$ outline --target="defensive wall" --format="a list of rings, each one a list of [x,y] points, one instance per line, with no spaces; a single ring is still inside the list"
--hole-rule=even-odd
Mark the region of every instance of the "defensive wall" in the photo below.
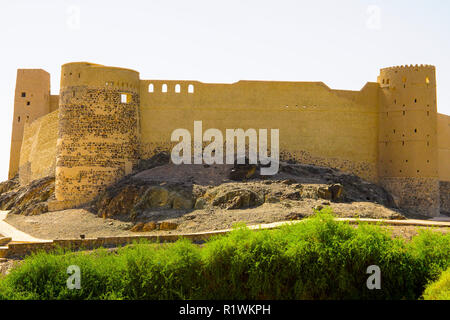
[[[30,124],[26,124],[24,130],[23,141],[20,154],[19,171],[19,180],[21,185],[25,185],[36,179],[55,174],[56,154],[56,147],[58,127],[58,111],[56,110],[48,114],[37,119]]]
[[[431,216],[437,215],[440,210],[449,211],[450,165],[450,116],[437,114],[435,68],[431,66],[405,66],[382,69],[376,82],[369,82],[360,91],[332,90],[321,82],[240,81],[232,84],[214,84],[195,81],[141,80],[137,71],[82,62],[62,65],[60,96],[49,95],[49,78],[44,70],[39,70],[40,84],[35,91],[42,95],[46,92],[48,98],[35,106],[38,110],[33,113],[23,105],[22,92],[28,93],[25,84],[34,82],[35,74],[19,70],[16,91],[15,118],[28,110],[30,125],[13,124],[13,141],[21,145],[22,151],[11,151],[10,177],[19,171],[22,183],[41,177],[53,171],[56,176],[56,199],[66,207],[91,199],[108,185],[132,171],[140,159],[145,159],[162,150],[170,150],[174,143],[169,140],[174,129],[183,128],[193,131],[193,121],[202,120],[204,130],[215,127],[225,133],[225,129],[279,129],[280,157],[284,160],[292,159],[306,163],[334,167],[382,185],[395,196],[400,206]]]

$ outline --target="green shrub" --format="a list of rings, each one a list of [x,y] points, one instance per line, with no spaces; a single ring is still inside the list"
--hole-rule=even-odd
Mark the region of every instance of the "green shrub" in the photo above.
[[[101,249],[88,252],[70,252],[39,253],[26,258],[20,267],[13,269],[9,275],[0,280],[0,299],[418,299],[422,294],[427,283],[436,280],[440,273],[450,266],[450,235],[439,235],[430,231],[422,232],[410,242],[400,239],[393,239],[387,231],[379,226],[361,224],[358,228],[344,222],[336,222],[326,210],[301,223],[287,225],[275,230],[252,231],[240,225],[228,235],[212,238],[202,248],[183,239],[173,244],[154,244],[142,242],[118,249],[114,252]],[[78,265],[81,270],[81,290],[69,290],[65,284],[69,275],[65,272],[70,265]],[[365,284],[369,275],[365,272],[370,265],[378,265],[381,270],[381,290],[369,290]]]
[[[437,281],[432,283],[428,285],[424,293],[423,298],[426,300],[450,300],[450,268],[443,272],[441,276]]]

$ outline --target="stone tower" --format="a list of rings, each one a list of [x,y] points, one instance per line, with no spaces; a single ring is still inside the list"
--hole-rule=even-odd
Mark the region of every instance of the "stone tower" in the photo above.
[[[62,66],[60,96],[58,133],[56,163],[56,200],[61,203],[66,203],[68,207],[74,204],[88,201],[92,199],[108,185],[127,174],[131,172],[139,157],[139,115],[140,91],[139,73],[133,70],[110,67],[88,63],[70,63]]]
[[[410,65],[382,69],[378,78],[378,82],[380,86],[379,151],[378,167],[380,183],[397,198],[399,205],[425,215],[438,215],[440,206],[439,193],[437,133],[437,112],[435,67],[427,65],[414,66]]]
[[[17,73],[14,104],[14,113],[12,127],[10,161],[8,179],[12,178],[18,173],[19,167],[20,153],[23,137],[24,127],[26,123],[30,123],[36,119],[46,114],[50,111],[50,74],[41,69],[18,69]]]

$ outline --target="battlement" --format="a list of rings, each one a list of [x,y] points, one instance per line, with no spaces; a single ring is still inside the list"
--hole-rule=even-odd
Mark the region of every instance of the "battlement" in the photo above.
[[[417,65],[419,64],[414,65],[410,64],[412,65],[406,65],[394,66],[383,68],[381,69],[382,73],[384,71],[394,70],[392,71],[411,71],[411,70],[415,71],[419,69],[426,69],[435,70],[435,66],[433,65],[423,64]]]

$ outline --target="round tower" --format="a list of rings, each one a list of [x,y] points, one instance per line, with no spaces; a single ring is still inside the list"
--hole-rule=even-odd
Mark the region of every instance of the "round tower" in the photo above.
[[[58,138],[57,144],[55,193],[56,200],[70,203],[79,203],[88,201],[92,199],[107,186],[132,171],[133,166],[137,163],[139,146],[139,73],[135,71],[126,69],[109,67],[88,63],[70,63],[62,66],[60,96]]]
[[[381,70],[378,80],[380,87],[379,158],[378,163],[380,183],[397,198],[399,206],[430,216],[439,215],[439,191],[437,145],[437,115],[435,67],[428,65],[412,65],[386,68]]]

